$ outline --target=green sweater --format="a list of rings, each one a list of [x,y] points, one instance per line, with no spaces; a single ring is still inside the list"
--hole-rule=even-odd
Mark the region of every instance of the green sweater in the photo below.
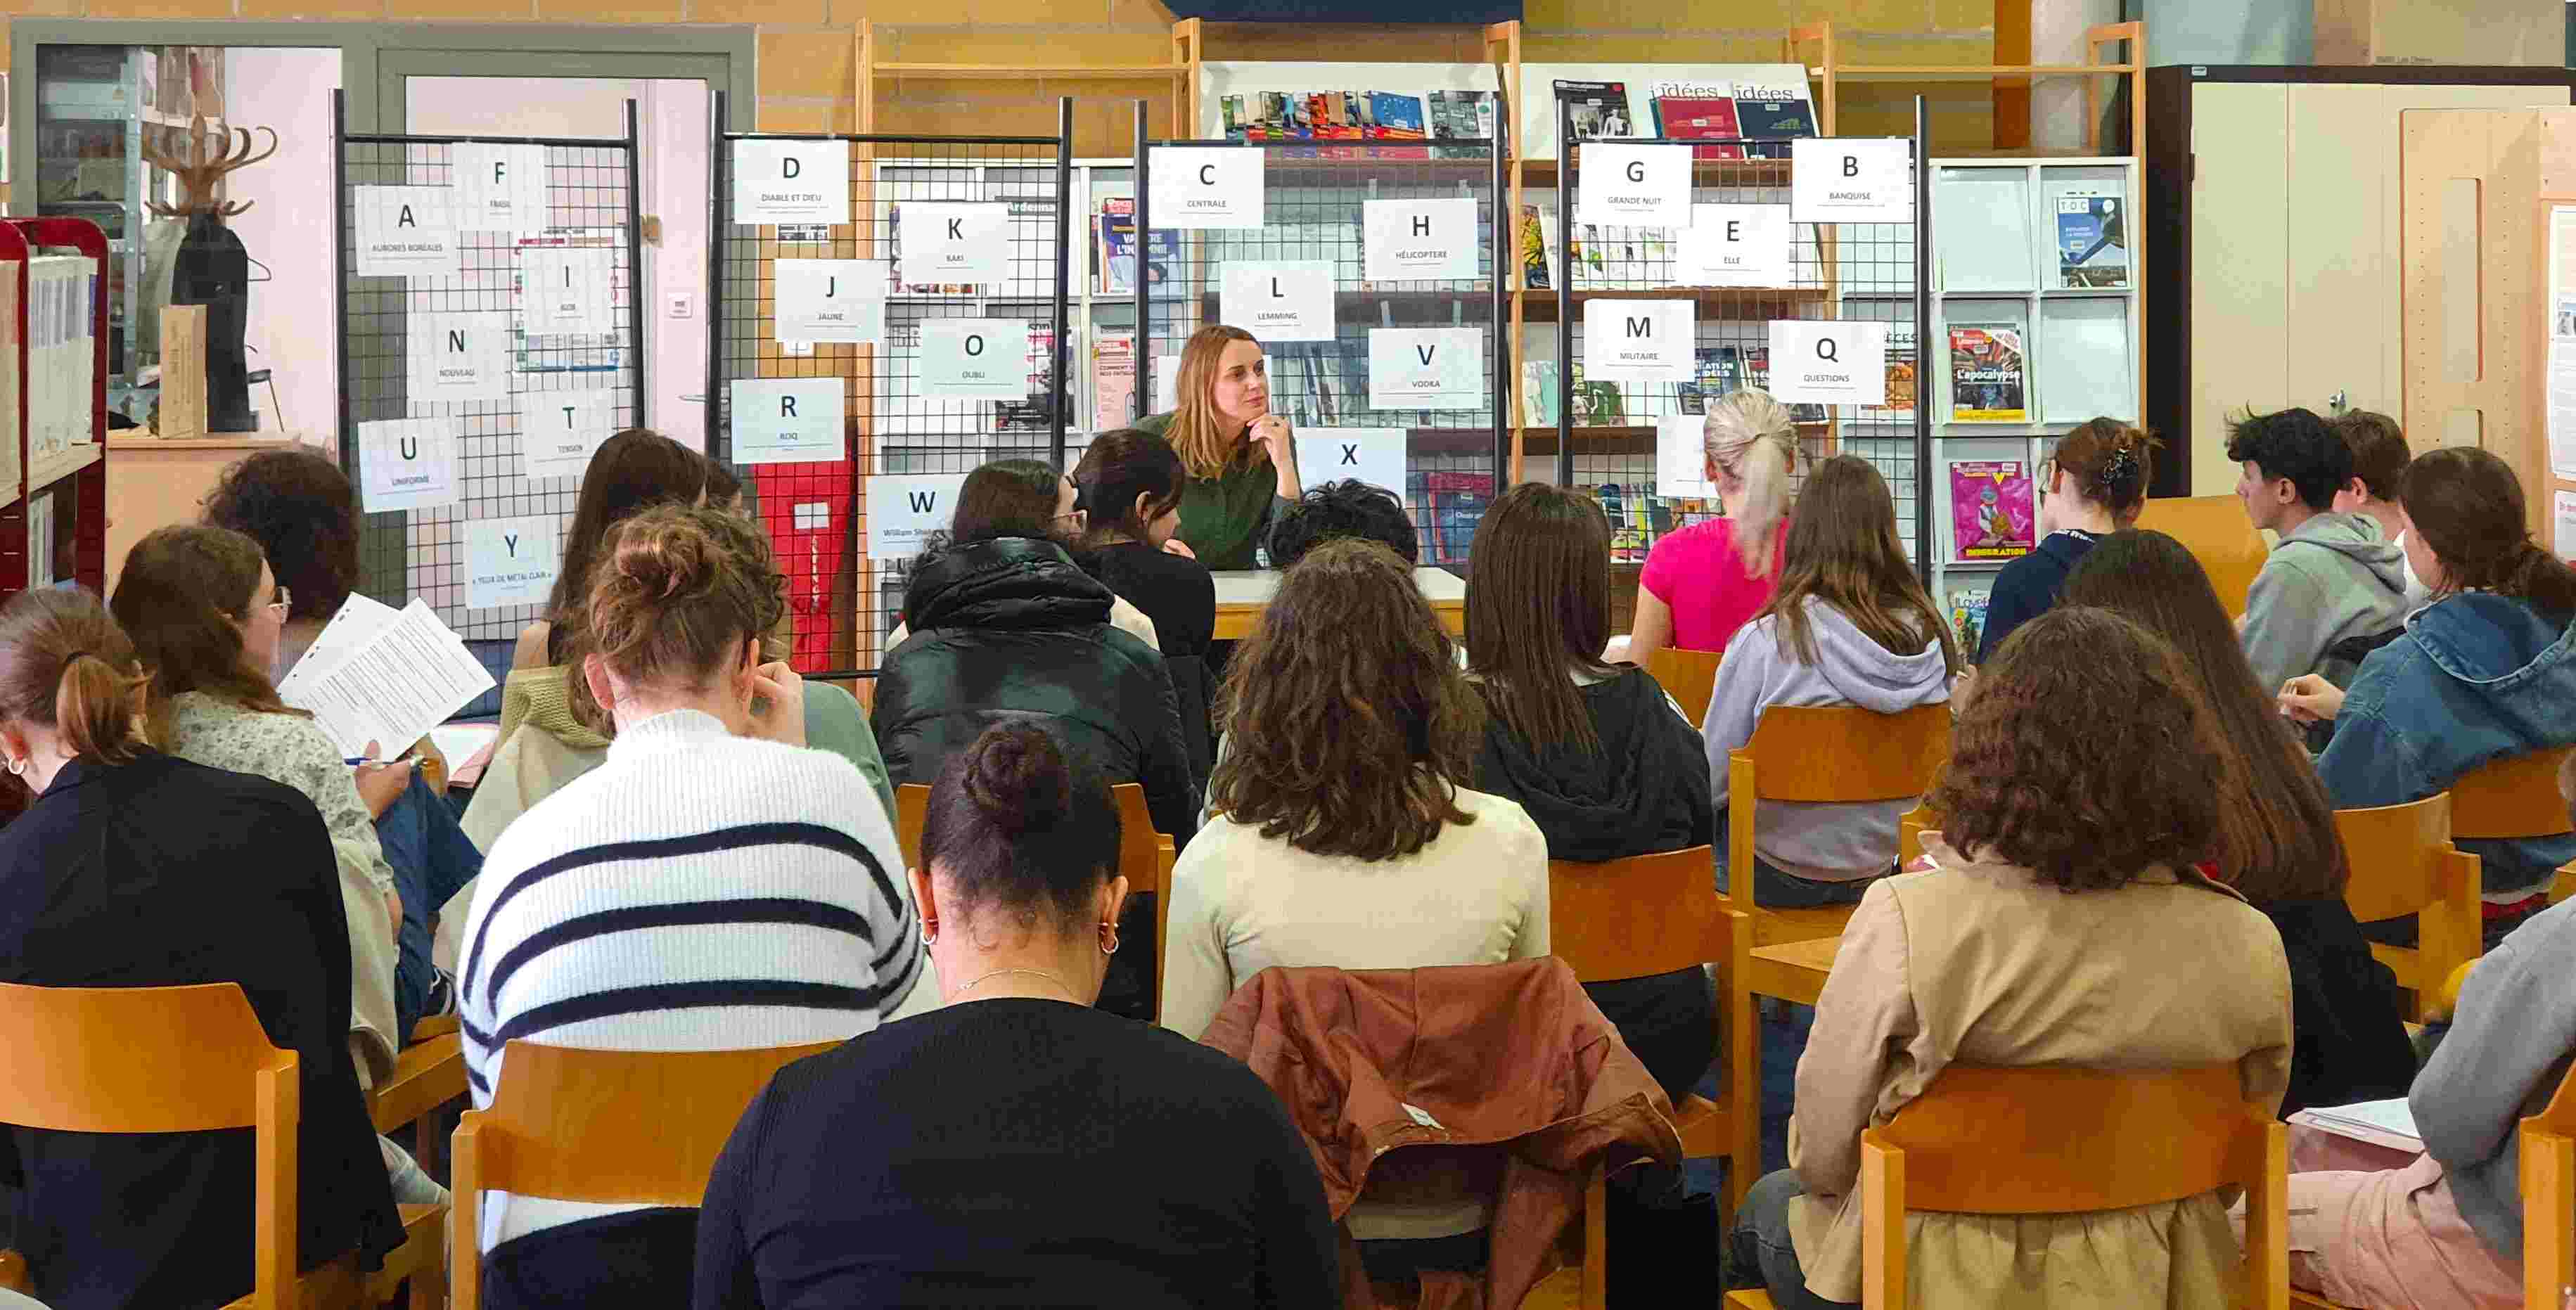
[[[1264,542],[1276,507],[1287,503],[1276,496],[1277,476],[1266,452],[1257,452],[1251,464],[1231,467],[1216,478],[1184,477],[1177,535],[1192,548],[1198,560],[1212,571],[1237,571],[1258,568],[1255,551]],[[1174,415],[1166,412],[1139,421],[1138,429],[1167,438]]]

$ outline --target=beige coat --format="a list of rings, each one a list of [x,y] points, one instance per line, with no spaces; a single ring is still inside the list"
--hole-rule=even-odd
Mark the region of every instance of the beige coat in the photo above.
[[[1798,1071],[1789,1156],[1808,1190],[1789,1210],[1793,1239],[1811,1291],[1832,1301],[1860,1300],[1862,1229],[1857,1194],[1861,1132],[1887,1122],[1951,1062],[1990,1066],[2058,1065],[2152,1070],[2236,1060],[2249,1098],[2276,1108],[2287,1086],[2292,1033],[2288,969],[2276,929],[2231,890],[2192,873],[2156,868],[2120,890],[2071,894],[2037,883],[2025,868],[1964,859],[1933,835],[1923,843],[1932,867],[1874,883],[1853,916],[1818,1004],[1814,1029]],[[1928,1307],[2205,1307],[2231,1304],[2238,1245],[2216,1193],[2136,1209],[2033,1219],[1915,1212],[1908,1217],[1910,1304]]]

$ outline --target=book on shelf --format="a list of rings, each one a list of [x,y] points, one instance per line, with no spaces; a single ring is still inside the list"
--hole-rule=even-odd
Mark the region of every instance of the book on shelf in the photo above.
[[[1534,204],[1522,204],[1520,214],[1518,242],[1524,289],[1549,289],[1553,286],[1554,252],[1556,248],[1554,216]]]
[[[1224,135],[1229,141],[1302,143],[1280,153],[1290,159],[1420,159],[1480,153],[1465,149],[1445,150],[1421,143],[1444,139],[1492,139],[1493,92],[1437,91],[1332,90],[1285,92],[1248,92],[1220,97]]]
[[[1497,138],[1497,100],[1495,92],[1475,90],[1433,90],[1428,95],[1429,124],[1432,141],[1474,141],[1490,143]],[[1488,157],[1491,146],[1441,146],[1434,144],[1433,155],[1443,158]]]
[[[1950,597],[1950,615],[1963,659],[1972,658],[1980,646],[1990,604],[1991,592],[1983,588],[1952,593]]]
[[[1136,338],[1132,331],[1111,332],[1095,330],[1093,335],[1092,366],[1094,405],[1094,431],[1104,432],[1127,427],[1133,422],[1133,408],[1136,380]]]
[[[1583,366],[1579,360],[1572,365],[1570,388],[1574,423],[1579,426],[1613,426],[1622,424],[1626,416],[1624,397],[1617,383],[1610,381],[1587,381],[1583,375]]]
[[[2027,422],[2029,418],[2025,356],[2021,332],[2016,326],[1987,324],[1950,326],[1951,422]]]
[[[1423,519],[1431,528],[1432,564],[1460,563],[1466,561],[1478,525],[1491,500],[1494,486],[1493,474],[1442,470],[1412,475],[1421,483],[1416,499],[1424,510]]]
[[[2067,191],[2057,197],[2056,234],[2061,288],[2125,288],[2130,280],[2121,198],[2110,192]]]
[[[1954,559],[1962,561],[2006,561],[2028,554],[2036,546],[2036,509],[2033,480],[2022,461],[1954,461],[1949,465]]]
[[[1557,422],[1559,391],[1559,375],[1555,360],[1526,360],[1521,361],[1522,377],[1522,426],[1536,428],[1553,428]]]
[[[1585,81],[1558,79],[1553,82],[1555,98],[1560,105],[1570,106],[1572,132],[1576,141],[1600,138],[1626,138],[1634,135],[1634,127],[1624,82]]]
[[[1107,295],[1132,295],[1136,288],[1135,202],[1130,196],[1103,199],[1093,224],[1096,238],[1093,293]],[[1153,232],[1146,272],[1150,286],[1167,286],[1178,254],[1178,232],[1159,231]]]
[[[1769,352],[1767,346],[1743,348],[1742,386],[1769,390]],[[1824,405],[1817,403],[1786,403],[1793,423],[1822,423],[1828,421],[1829,416]]]
[[[1704,414],[1708,402],[1741,389],[1742,368],[1734,347],[1697,347],[1694,352],[1694,375],[1691,382],[1676,384],[1677,411],[1684,414]]]
[[[1891,417],[1911,417],[1919,401],[1919,368],[1917,342],[1914,326],[1909,323],[1890,323],[1884,370],[1886,399],[1884,408]]]

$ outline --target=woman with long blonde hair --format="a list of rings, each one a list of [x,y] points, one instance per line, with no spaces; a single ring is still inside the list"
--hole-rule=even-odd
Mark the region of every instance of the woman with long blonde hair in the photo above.
[[[1718,491],[1725,517],[1671,532],[1656,543],[1643,567],[1628,655],[1641,664],[1651,652],[1669,646],[1692,650],[1723,651],[1736,632],[1770,602],[1779,580],[1792,487],[1800,453],[1790,412],[1764,390],[1737,391],[1709,403],[1704,421],[1705,474]]]
[[[1177,409],[1139,421],[1138,429],[1168,439],[1181,458],[1185,475],[1179,505],[1179,528],[1165,548],[1193,556],[1214,571],[1252,569],[1275,508],[1302,495],[1291,426],[1270,410],[1266,363],[1259,341],[1241,328],[1211,324],[1193,333],[1181,351],[1176,380]]]

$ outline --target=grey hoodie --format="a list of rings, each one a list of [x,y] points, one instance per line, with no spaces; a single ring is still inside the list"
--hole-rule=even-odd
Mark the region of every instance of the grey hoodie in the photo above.
[[[2576,903],[2561,903],[2528,920],[2478,961],[2460,990],[2453,1026],[2414,1081],[2408,1100],[2426,1150],[2441,1163],[2461,1216],[2492,1253],[2511,1262],[2524,1246],[2516,1127],[2521,1118],[2538,1112],[2554,1094],[2576,1050],[2576,987],[2565,964],[2576,951]]]
[[[2348,638],[2376,635],[2401,628],[2409,611],[2403,550],[2383,536],[2377,523],[2362,513],[2320,513],[2283,536],[2250,587],[2240,639],[2259,685],[2269,694],[2294,677],[2317,672],[2339,687],[2349,685],[2357,665],[2327,658],[2328,647]]]
[[[1750,743],[1763,710],[1771,705],[1808,706],[1854,705],[1884,714],[1948,700],[1951,679],[1938,640],[1914,655],[1890,652],[1862,632],[1831,604],[1812,598],[1805,603],[1818,663],[1802,664],[1777,634],[1777,617],[1763,616],[1739,630],[1726,648],[1704,724],[1715,806],[1722,814],[1728,809],[1729,753]],[[1911,798],[1886,801],[1837,803],[1759,801],[1755,813],[1757,854],[1776,869],[1810,880],[1847,881],[1886,874],[1897,852],[1899,819],[1917,803]],[[1721,836],[1717,862],[1726,863]]]

